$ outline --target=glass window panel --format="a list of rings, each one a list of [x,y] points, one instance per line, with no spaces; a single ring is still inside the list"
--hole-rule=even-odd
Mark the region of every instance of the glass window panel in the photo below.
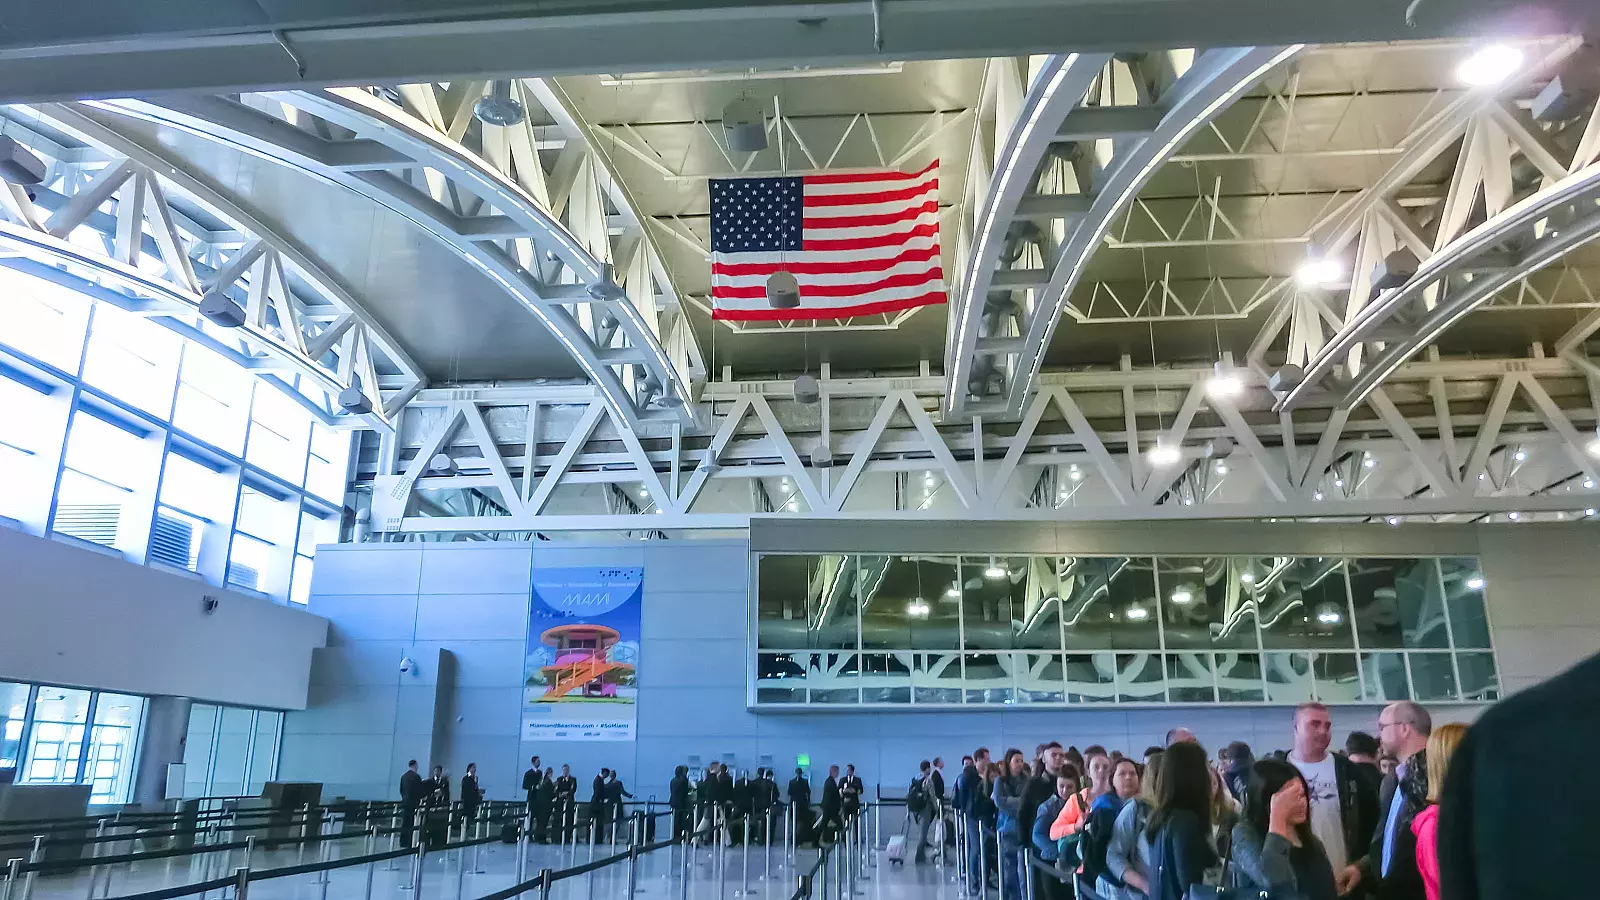
[[[1314,654],[1313,667],[1317,700],[1326,703],[1341,703],[1360,702],[1362,695],[1357,656],[1353,653],[1319,653]]]
[[[757,558],[757,618],[758,646],[764,649],[802,649],[809,646],[808,611],[817,607],[810,599],[810,592],[821,589],[821,581],[816,571],[819,558],[814,556],[769,554]]]
[[[246,458],[251,463],[293,484],[301,485],[304,481],[312,415],[294,399],[264,379],[255,389]]]
[[[807,594],[807,641],[803,646],[817,649],[854,650],[859,646],[859,622],[860,586],[865,582],[869,591],[884,575],[888,558],[883,556],[860,558],[853,555],[836,554],[812,557]],[[853,668],[854,654],[831,654],[837,657],[851,660]]]
[[[18,780],[48,783],[76,783],[78,775],[76,762],[87,722],[91,696],[89,691],[42,686],[37,691],[33,709],[33,726],[30,733],[25,776]]]
[[[1252,587],[1258,605],[1262,647],[1268,649],[1354,649],[1344,574],[1344,561],[1332,558],[1300,558],[1278,557],[1259,560],[1260,570]]]
[[[1221,649],[1258,650],[1252,587],[1260,567],[1258,561],[1250,558],[1205,557],[1189,558],[1158,558],[1164,636],[1166,649]]]
[[[42,393],[31,386],[5,376],[0,371],[0,442],[0,470],[7,474],[0,482],[0,515],[26,522],[42,522],[48,513],[49,499],[54,485],[67,419],[66,389],[59,386],[53,395]],[[0,272],[11,271],[0,267]]]
[[[124,519],[133,509],[133,497],[129,490],[111,485],[71,470],[66,470],[62,474],[57,494],[57,510],[53,528],[54,532],[109,547],[118,547],[119,533],[125,524]]]
[[[1161,702],[1166,700],[1163,669],[1160,653],[1122,654],[1116,654],[1117,677],[1117,697],[1119,702]]]
[[[961,599],[963,638],[966,650],[1005,650],[1017,646],[1015,633],[1028,608],[1027,602],[1029,561],[1026,557],[962,557],[961,562],[962,595]]]
[[[1408,653],[1413,690],[1417,701],[1437,701],[1456,700],[1458,696],[1453,660],[1450,653]]]
[[[346,473],[352,437],[350,432],[335,430],[313,420],[306,483],[306,488],[321,497],[336,502],[342,499],[346,490]]]
[[[289,599],[292,603],[303,606],[308,604],[311,590],[313,569],[313,561],[311,557],[295,556]]]
[[[324,518],[310,511],[302,511],[299,532],[296,544],[296,552],[304,556],[314,556],[318,545],[336,543],[338,538],[339,520],[335,514]]]
[[[1261,655],[1256,653],[1217,653],[1214,658],[1217,672],[1219,702],[1259,702],[1265,699]]]
[[[1444,609],[1434,559],[1356,559],[1350,561],[1350,582],[1359,643],[1362,649],[1443,648],[1448,646]]]
[[[1411,694],[1403,655],[1399,653],[1380,653],[1360,653],[1364,688],[1363,700],[1367,702],[1386,702],[1411,698]]]
[[[176,453],[168,453],[160,493],[160,502],[189,514],[208,519],[214,518],[218,511],[231,511],[235,479],[232,472],[221,472]]]
[[[1165,654],[1165,660],[1168,694],[1170,702],[1215,703],[1216,699],[1212,654],[1201,652]]]
[[[1007,652],[965,653],[963,659],[966,703],[971,704],[1007,704],[1013,702],[1012,655]]]
[[[1454,644],[1456,648],[1488,649],[1491,645],[1484,598],[1485,582],[1479,561],[1475,558],[1446,558],[1439,561]]]
[[[911,681],[910,654],[864,653],[861,657],[861,703],[909,704],[911,700]]]
[[[260,710],[256,715],[256,736],[252,747],[248,782],[244,793],[249,796],[259,796],[265,784],[276,776],[278,742],[283,722],[283,714],[275,711]]]
[[[1087,654],[1067,654],[1065,658],[1066,698],[1068,703],[1106,703],[1114,701],[1116,696],[1116,657],[1111,652]]]
[[[817,652],[809,655],[807,681],[809,688],[809,702],[815,704],[856,704],[860,703],[859,680],[859,654],[854,652]]]
[[[1499,698],[1499,683],[1497,669],[1493,653],[1487,652],[1457,653],[1457,666],[1459,671],[1462,700],[1470,701],[1493,701]]]
[[[165,420],[171,413],[183,339],[172,331],[142,316],[132,314],[102,302],[94,313],[83,371],[83,381],[116,398]]]
[[[221,725],[216,738],[216,749],[213,764],[211,791],[215,796],[238,796],[243,793],[245,781],[245,770],[253,728],[252,710],[226,707],[222,711]]]
[[[1263,667],[1267,701],[1274,703],[1297,703],[1313,699],[1314,692],[1310,658],[1310,654],[1303,652],[1271,652],[1263,654]]]
[[[102,692],[98,697],[91,737],[90,758],[95,761],[90,781],[93,786],[91,803],[127,803],[133,784],[138,734],[145,703],[142,697]]]
[[[263,542],[242,534],[235,534],[230,549],[227,582],[230,586],[257,591],[263,590],[263,572],[271,566],[271,546]]]
[[[142,456],[144,438],[110,423],[81,408],[74,413],[66,449],[66,465],[78,471],[111,485],[131,489],[143,486],[140,467],[129,467],[128,460]]]
[[[1063,607],[1066,649],[1159,649],[1159,608],[1155,603],[1155,580],[1152,560],[1145,558],[1103,558],[1081,557],[1064,567],[1061,582],[1064,597],[1069,598]]]
[[[1018,652],[1014,656],[1015,699],[1019,703],[1060,703],[1065,701],[1063,658],[1057,653]]]
[[[215,447],[237,456],[243,453],[251,408],[252,375],[234,362],[198,343],[188,342],[184,350],[173,420],[174,426]]]
[[[202,797],[208,794],[208,782],[207,777],[214,748],[216,706],[194,702],[191,709],[184,748],[185,779],[184,788],[184,797]]]
[[[772,653],[762,652],[757,656],[757,702],[805,703],[806,699],[806,682],[810,653]]]
[[[912,676],[913,692],[913,703],[935,703],[958,704],[963,701],[961,654],[953,652],[915,654]]]
[[[257,576],[253,588],[278,597],[288,595],[292,575],[293,551],[299,519],[300,502],[297,496],[280,499],[247,484],[241,488],[235,536],[229,560],[246,567]],[[230,566],[229,582],[252,588],[246,576],[235,582],[234,567]]]
[[[27,715],[27,703],[30,686],[26,684],[5,682],[0,682],[0,768],[16,768],[20,762],[21,740]]]
[[[82,293],[0,266],[0,342],[72,375],[78,373],[92,301]]]
[[[957,585],[957,567],[955,558],[927,558],[911,556],[871,557],[874,568],[879,560],[888,560],[882,578],[865,580],[862,586],[867,592],[861,613],[862,644],[864,648],[891,649],[959,649],[960,610],[959,593],[952,595],[949,590]]]

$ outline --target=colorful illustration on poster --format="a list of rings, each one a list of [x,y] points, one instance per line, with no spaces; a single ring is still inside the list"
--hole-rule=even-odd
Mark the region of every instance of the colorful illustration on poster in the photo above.
[[[643,569],[635,567],[565,567],[534,570],[531,611],[526,639],[523,734],[526,741],[629,741],[634,739]]]

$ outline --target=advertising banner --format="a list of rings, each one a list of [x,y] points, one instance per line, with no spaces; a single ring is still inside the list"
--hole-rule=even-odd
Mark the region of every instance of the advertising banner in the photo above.
[[[524,698],[522,720],[524,741],[633,741],[636,709],[643,570],[638,567],[565,567],[534,570],[530,619],[526,639]]]

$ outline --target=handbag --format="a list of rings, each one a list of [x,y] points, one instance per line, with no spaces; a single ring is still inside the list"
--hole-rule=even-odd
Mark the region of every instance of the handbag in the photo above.
[[[941,817],[935,820],[932,831],[931,842],[935,844],[943,844],[946,839],[946,833],[947,823],[945,819]]]

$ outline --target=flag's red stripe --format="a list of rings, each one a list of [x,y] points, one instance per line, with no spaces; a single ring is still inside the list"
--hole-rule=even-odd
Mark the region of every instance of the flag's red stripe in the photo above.
[[[893,312],[922,306],[944,304],[947,300],[944,291],[935,291],[917,297],[888,301],[880,301],[828,309],[713,309],[713,319],[736,321],[764,321],[813,320],[851,317]]]
[[[844,284],[800,285],[801,299],[815,297],[851,297],[887,289],[918,286],[934,280],[942,280],[942,267],[936,266],[923,272],[899,274],[874,281]],[[712,292],[713,299],[758,299],[766,297],[766,285],[736,286],[714,285]]]
[[[906,231],[889,233],[871,237],[824,239],[815,239],[807,237],[803,242],[803,251],[846,251],[898,246],[916,237],[937,236],[939,232],[938,223],[924,223]]]
[[[938,167],[938,161],[936,160],[921,171],[910,173],[895,171],[863,172],[859,173],[829,173],[808,175],[804,176],[804,182],[810,184],[839,184],[894,180],[910,180],[919,178]]]
[[[751,276],[770,275],[778,271],[785,271],[798,275],[869,273],[887,269],[901,263],[932,260],[939,257],[940,252],[938,246],[922,248],[907,248],[894,256],[855,261],[817,262],[804,262],[801,254],[797,254],[797,261],[762,263],[713,263],[712,276]]]
[[[938,180],[934,178],[928,182],[904,188],[863,193],[808,195],[803,198],[803,204],[806,209],[858,205],[910,200],[917,198],[931,190],[937,196]]]
[[[852,216],[816,217],[806,216],[803,221],[803,229],[865,227],[889,225],[911,220],[924,213],[938,213],[938,204],[936,200],[931,200],[919,206],[910,206],[894,212]]]

